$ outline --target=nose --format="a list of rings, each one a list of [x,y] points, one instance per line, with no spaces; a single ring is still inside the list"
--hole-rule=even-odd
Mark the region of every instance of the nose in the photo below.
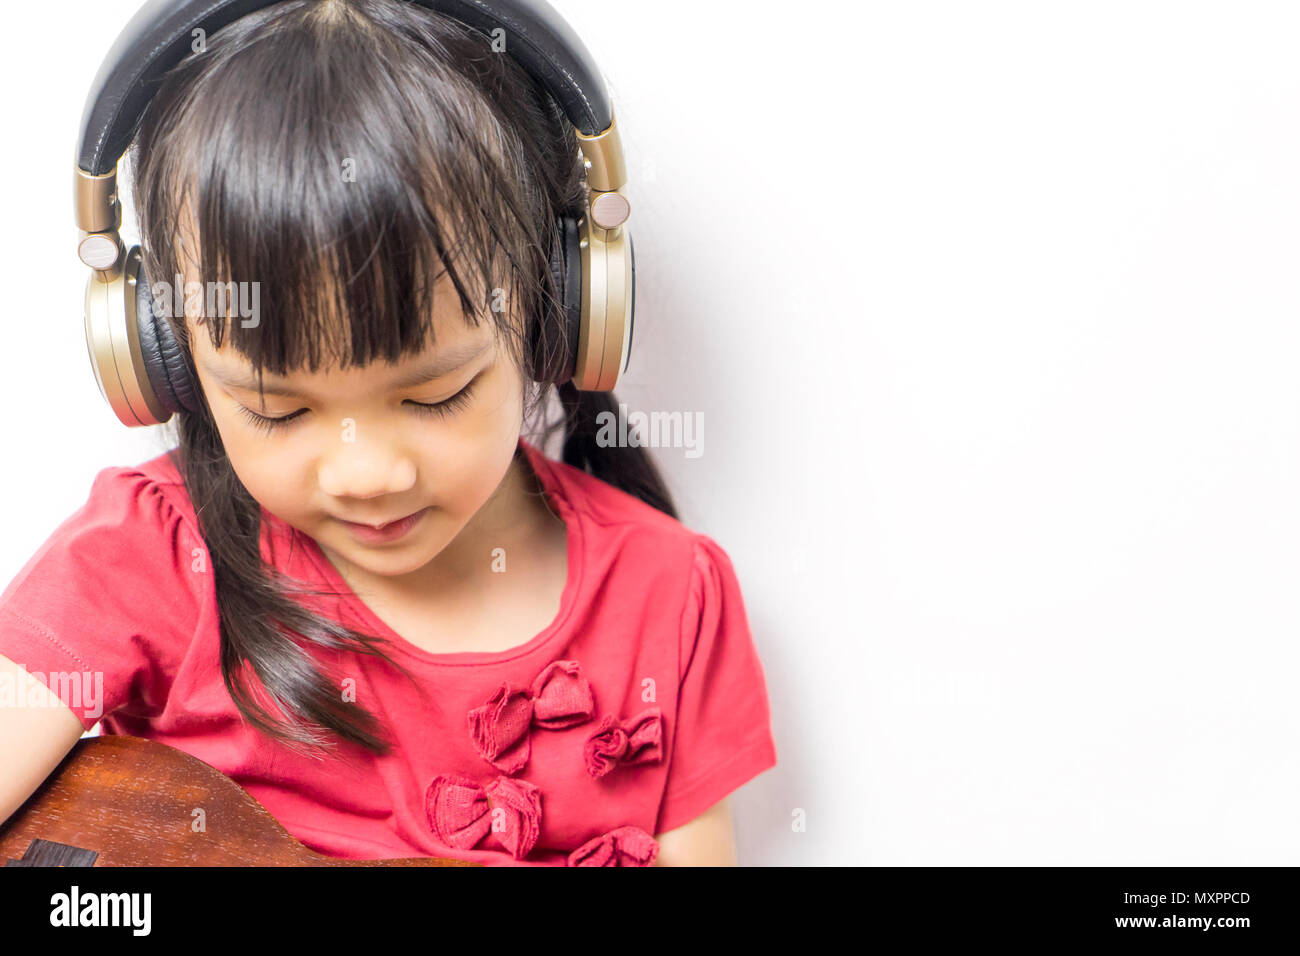
[[[318,471],[318,482],[323,493],[334,498],[349,498],[362,499],[401,494],[413,488],[416,482],[416,466],[411,456],[390,447],[386,448],[373,442],[363,443],[359,440],[351,443],[342,443],[341,447],[322,461]]]

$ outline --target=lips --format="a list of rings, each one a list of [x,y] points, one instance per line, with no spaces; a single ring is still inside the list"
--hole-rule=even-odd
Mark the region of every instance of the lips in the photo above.
[[[388,522],[380,526],[338,519],[355,541],[368,547],[388,545],[406,539],[431,511],[429,506],[405,517]]]
[[[379,523],[352,521],[348,519],[339,519],[349,524],[353,524],[377,530],[381,530],[388,526],[407,519],[421,512],[417,511]]]

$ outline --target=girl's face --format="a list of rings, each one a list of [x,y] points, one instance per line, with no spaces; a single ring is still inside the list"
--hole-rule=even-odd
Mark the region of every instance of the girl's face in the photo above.
[[[370,574],[393,578],[422,568],[451,543],[501,484],[513,459],[522,423],[523,383],[488,319],[473,328],[462,316],[446,275],[447,288],[434,323],[436,346],[396,365],[378,361],[367,367],[296,373],[284,378],[264,373],[264,406],[249,362],[232,350],[227,334],[219,351],[213,348],[206,329],[187,316],[194,365],[233,470],[252,496],[270,513],[315,539],[325,551]],[[423,511],[415,526],[397,540],[377,543],[357,536],[345,522],[379,525]],[[252,416],[281,420],[265,423]]]

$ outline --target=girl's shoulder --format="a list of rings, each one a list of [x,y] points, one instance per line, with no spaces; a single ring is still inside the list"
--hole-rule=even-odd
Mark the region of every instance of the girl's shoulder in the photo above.
[[[134,465],[114,465],[100,468],[92,480],[86,501],[68,520],[133,500],[137,502],[152,500],[176,510],[180,516],[193,518],[193,511],[184,482],[173,458],[174,452],[163,452],[152,458]]]
[[[173,449],[133,466],[115,466],[103,469],[99,472],[99,476],[110,476],[120,482],[135,487],[137,491],[147,490],[161,495],[189,516],[193,516],[193,508],[176,461],[177,451]]]
[[[0,652],[34,673],[84,673],[103,686],[98,709],[77,709],[87,728],[135,694],[160,696],[165,675],[172,672],[203,625],[211,619],[211,569],[178,473],[163,455],[139,465],[106,467],[95,475],[85,502],[55,528],[0,594]]]
[[[85,504],[65,522],[64,526],[90,526],[101,528],[118,548],[133,543],[158,545],[166,540],[175,546],[188,541],[193,548],[204,547],[195,510],[174,459],[174,452],[165,452],[135,465],[111,466],[101,469],[94,478]]]
[[[722,564],[728,572],[732,568],[725,552],[714,539],[683,524],[680,520],[662,512],[635,496],[573,466],[544,456],[534,447],[528,446],[530,462],[552,500],[557,499],[566,520],[577,517],[583,531],[590,539],[584,542],[587,552],[620,553],[644,574],[657,566],[674,572],[689,571],[701,572],[715,564]]]

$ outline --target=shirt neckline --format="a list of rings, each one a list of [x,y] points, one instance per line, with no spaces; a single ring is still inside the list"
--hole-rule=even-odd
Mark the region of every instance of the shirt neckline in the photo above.
[[[523,644],[497,651],[431,652],[419,647],[400,635],[375,614],[342,577],[313,538],[286,525],[292,535],[298,538],[311,562],[363,624],[363,629],[388,641],[384,648],[427,663],[442,666],[469,666],[507,662],[531,653],[547,644],[562,631],[571,616],[579,591],[584,568],[585,526],[581,511],[573,506],[542,452],[520,437],[518,443],[547,498],[565,523],[567,564],[566,580],[557,614],[548,626]]]

